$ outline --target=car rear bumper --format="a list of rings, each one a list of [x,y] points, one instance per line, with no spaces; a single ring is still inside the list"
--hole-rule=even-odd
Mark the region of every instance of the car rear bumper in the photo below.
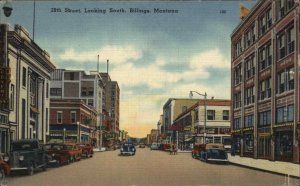
[[[122,152],[119,154],[124,155],[134,155],[136,153],[134,152]]]

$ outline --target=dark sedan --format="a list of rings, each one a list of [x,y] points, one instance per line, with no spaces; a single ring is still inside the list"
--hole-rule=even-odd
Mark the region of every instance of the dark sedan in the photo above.
[[[120,149],[120,155],[135,155],[136,151],[134,144],[130,143],[126,143],[122,144],[122,145]]]

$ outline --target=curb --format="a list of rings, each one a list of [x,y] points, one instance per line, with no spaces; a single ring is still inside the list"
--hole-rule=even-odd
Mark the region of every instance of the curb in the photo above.
[[[260,171],[274,174],[284,176],[288,176],[294,178],[300,178],[300,174],[299,176],[291,175],[286,174],[274,171],[263,169],[259,168],[246,165],[236,163],[229,161],[228,162],[228,163],[233,165],[242,167],[251,169]]]

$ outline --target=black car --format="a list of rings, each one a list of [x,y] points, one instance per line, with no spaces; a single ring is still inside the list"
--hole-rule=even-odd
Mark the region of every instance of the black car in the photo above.
[[[40,168],[44,170],[46,169],[47,161],[47,155],[45,151],[40,147],[38,139],[26,139],[22,140],[18,140],[11,143],[11,150],[8,155],[4,157],[4,161],[6,161],[9,165],[11,167],[11,171],[24,170],[26,170],[29,175],[32,175],[35,169]]]
[[[122,144],[122,145],[120,149],[120,155],[135,155],[136,151],[135,147],[133,143],[126,143]]]

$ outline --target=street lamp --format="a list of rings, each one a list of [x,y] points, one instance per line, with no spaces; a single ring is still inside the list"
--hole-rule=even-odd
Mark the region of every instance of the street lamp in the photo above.
[[[63,143],[65,143],[65,136],[66,128],[63,128]]]
[[[80,143],[81,136],[80,135],[80,123],[81,122],[77,121],[77,143]]]
[[[3,10],[6,17],[9,17],[10,16],[13,9],[11,3],[6,1],[6,2],[3,6]]]
[[[189,96],[191,100],[193,97],[193,92],[199,95],[204,96],[204,111],[205,109],[204,118],[204,131],[203,136],[204,142],[206,145],[206,122],[207,118],[206,120],[207,116],[207,105],[206,101],[207,99],[207,95],[206,91],[205,94],[202,94],[196,91],[190,91],[190,92]]]

